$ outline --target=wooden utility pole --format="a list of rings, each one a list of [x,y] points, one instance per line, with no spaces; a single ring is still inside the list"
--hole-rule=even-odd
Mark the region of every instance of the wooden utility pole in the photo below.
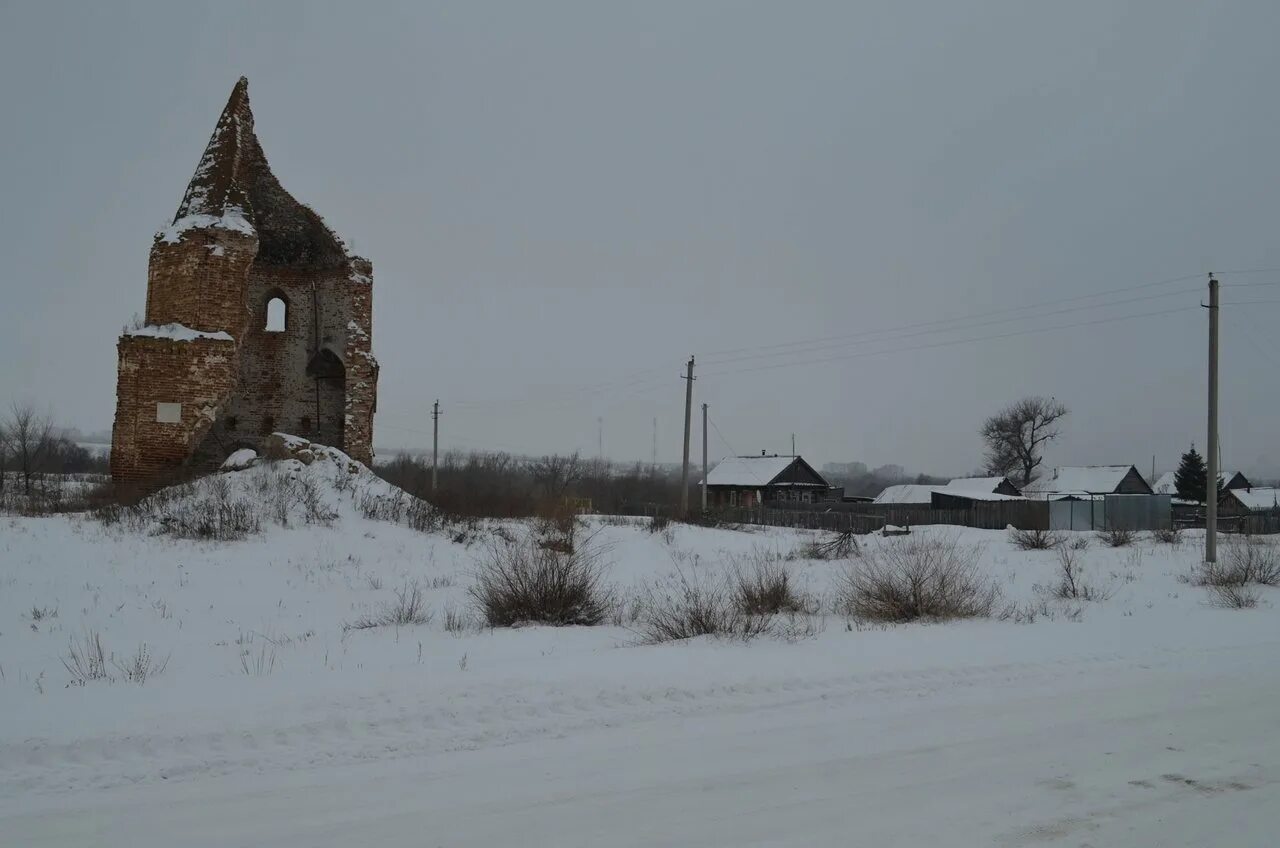
[[[706,514],[708,505],[708,404],[702,403],[702,474],[701,497],[701,511]]]
[[[687,364],[687,374],[683,377],[687,380],[684,426],[684,435],[679,510],[680,517],[684,518],[688,516],[689,502],[688,480],[689,470],[691,423],[692,384],[695,379],[693,375],[695,359],[692,355]]]
[[[652,453],[651,466],[656,469],[657,463],[658,424],[658,417],[654,417],[652,423]]]
[[[795,439],[795,435],[793,432],[791,435],[791,456],[794,458],[796,455]]]
[[[1218,375],[1219,340],[1219,284],[1211,272],[1209,278],[1209,349],[1208,372],[1208,419],[1207,423],[1208,451],[1206,494],[1206,534],[1205,559],[1207,563],[1216,563],[1217,505],[1219,465],[1218,450],[1218,412],[1219,398]]]
[[[438,399],[434,402],[432,415],[433,421],[433,452],[432,467],[431,490],[434,495],[436,493],[438,484],[438,440],[439,418],[441,414]]]

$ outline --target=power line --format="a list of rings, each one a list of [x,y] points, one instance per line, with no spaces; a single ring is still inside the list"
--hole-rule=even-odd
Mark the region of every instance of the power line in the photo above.
[[[1186,306],[1151,312],[1105,318],[1050,327],[1035,328],[1007,333],[904,347],[842,355],[808,360],[800,360],[746,368],[706,372],[703,376],[717,376],[729,374],[743,373],[845,360],[894,353],[937,348],[971,343],[1017,337],[1026,335],[1142,318],[1188,311],[1199,307]]]
[[[919,330],[915,332],[891,335],[884,338],[865,338],[853,339],[826,344],[818,344],[819,340],[808,343],[797,342],[785,344],[794,345],[809,344],[813,346],[783,351],[761,352],[739,357],[725,358],[709,364],[718,365],[740,361],[798,354],[807,354],[874,342],[897,341],[909,338],[977,329],[983,327],[1018,321],[1036,320],[1059,315],[1112,307],[1182,295],[1201,290],[1200,285],[1196,287],[1100,304],[1070,307],[1032,316],[1012,316],[947,328]],[[769,351],[769,346],[758,350]],[[869,332],[890,332],[886,330]]]
[[[853,333],[793,342],[784,342],[762,347],[758,346],[708,351],[706,357],[749,351],[767,350],[819,341],[826,341],[881,332],[885,333],[958,322],[994,315],[1022,312],[1090,299],[1108,297],[1142,289],[1177,283],[1200,278],[1204,274],[1197,273],[1159,281],[1123,287],[1105,292],[1099,292],[995,310],[984,310],[955,317],[915,323],[877,330],[866,330]]]

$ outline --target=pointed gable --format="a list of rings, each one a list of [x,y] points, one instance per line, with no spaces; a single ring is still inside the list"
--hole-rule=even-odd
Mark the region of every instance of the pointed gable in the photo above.
[[[248,94],[248,80],[242,76],[237,82],[221,114],[179,206],[167,237],[171,240],[183,230],[201,226],[246,227],[258,234],[257,262],[268,265],[301,264],[330,267],[349,261],[345,246],[316,213],[289,194],[272,173],[256,135]]]

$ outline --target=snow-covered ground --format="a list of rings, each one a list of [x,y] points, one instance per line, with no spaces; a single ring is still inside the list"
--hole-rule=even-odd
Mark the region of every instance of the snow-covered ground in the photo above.
[[[462,539],[364,518],[354,504],[382,484],[322,457],[298,475],[320,477],[333,522],[264,522],[263,532],[232,542],[200,542],[142,533],[82,516],[0,519],[0,845],[287,846],[398,844],[442,846],[839,845],[1273,845],[1280,828],[1280,637],[1279,590],[1265,589],[1255,610],[1209,607],[1204,591],[1180,581],[1201,556],[1196,539],[1112,550],[1093,539],[1080,555],[1088,582],[1110,597],[1093,603],[1049,601],[1034,623],[995,620],[868,627],[828,611],[844,562],[796,559],[789,564],[802,589],[823,604],[806,638],[642,644],[631,626],[446,630],[446,620],[471,611],[466,592],[492,525]],[[669,529],[587,520],[606,553],[609,582],[624,596],[674,573],[717,575],[738,557],[797,551],[814,536],[803,531]],[[1056,579],[1054,552],[1017,552],[1002,532],[930,528],[982,548],[981,567],[1002,588],[1002,605],[1037,608]],[[141,686],[119,680],[75,686],[63,664],[71,644],[93,631],[121,662],[144,644],[165,670]],[[435,616],[425,625],[359,630],[343,628],[416,583]],[[221,476],[248,495],[260,467]]]

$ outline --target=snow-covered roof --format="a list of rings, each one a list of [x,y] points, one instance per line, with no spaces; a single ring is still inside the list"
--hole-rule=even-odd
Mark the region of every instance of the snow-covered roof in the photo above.
[[[889,486],[874,499],[873,503],[898,504],[931,504],[933,491],[944,488],[938,485],[926,484],[901,484]]]
[[[748,456],[746,457],[726,457],[707,474],[707,485],[742,486],[760,486],[767,485],[789,467],[798,458],[789,456]]]
[[[953,479],[944,487],[949,490],[972,492],[994,493],[997,488],[1004,483],[1006,478],[999,476],[992,477],[975,477]]]
[[[1177,491],[1175,479],[1176,472],[1172,471],[1164,473],[1160,476],[1153,486],[1153,488],[1156,494],[1165,494],[1176,495]],[[1219,479],[1224,486],[1239,473],[1235,471],[1221,471],[1219,474]]]
[[[956,489],[949,486],[934,489],[936,493],[956,496],[976,501],[1022,501],[1026,498],[985,491],[961,489]]]
[[[953,486],[956,480],[945,485],[927,484],[902,484],[889,486],[876,497],[873,502],[889,504],[917,504],[928,505],[933,503],[933,493],[947,494],[978,501],[991,501],[1024,500],[1020,497],[1001,494],[993,492],[996,482],[992,482],[991,490],[976,486],[971,488]],[[968,481],[986,478],[963,478]],[[1004,478],[989,478],[993,481],[999,481]]]
[[[1133,465],[1103,465],[1101,466],[1069,466],[1059,467],[1024,487],[1024,493],[1086,493],[1093,494],[1114,492],[1128,473],[1132,470]]]
[[[146,325],[133,329],[129,329],[124,332],[125,336],[157,338],[180,342],[193,341],[199,339],[204,339],[220,341],[234,341],[231,335],[224,331],[210,332],[199,331],[178,323],[160,325]]]
[[[1274,509],[1280,504],[1280,488],[1268,487],[1254,487],[1250,489],[1238,489],[1232,490],[1228,493],[1235,498],[1247,508],[1253,511],[1262,511]]]

